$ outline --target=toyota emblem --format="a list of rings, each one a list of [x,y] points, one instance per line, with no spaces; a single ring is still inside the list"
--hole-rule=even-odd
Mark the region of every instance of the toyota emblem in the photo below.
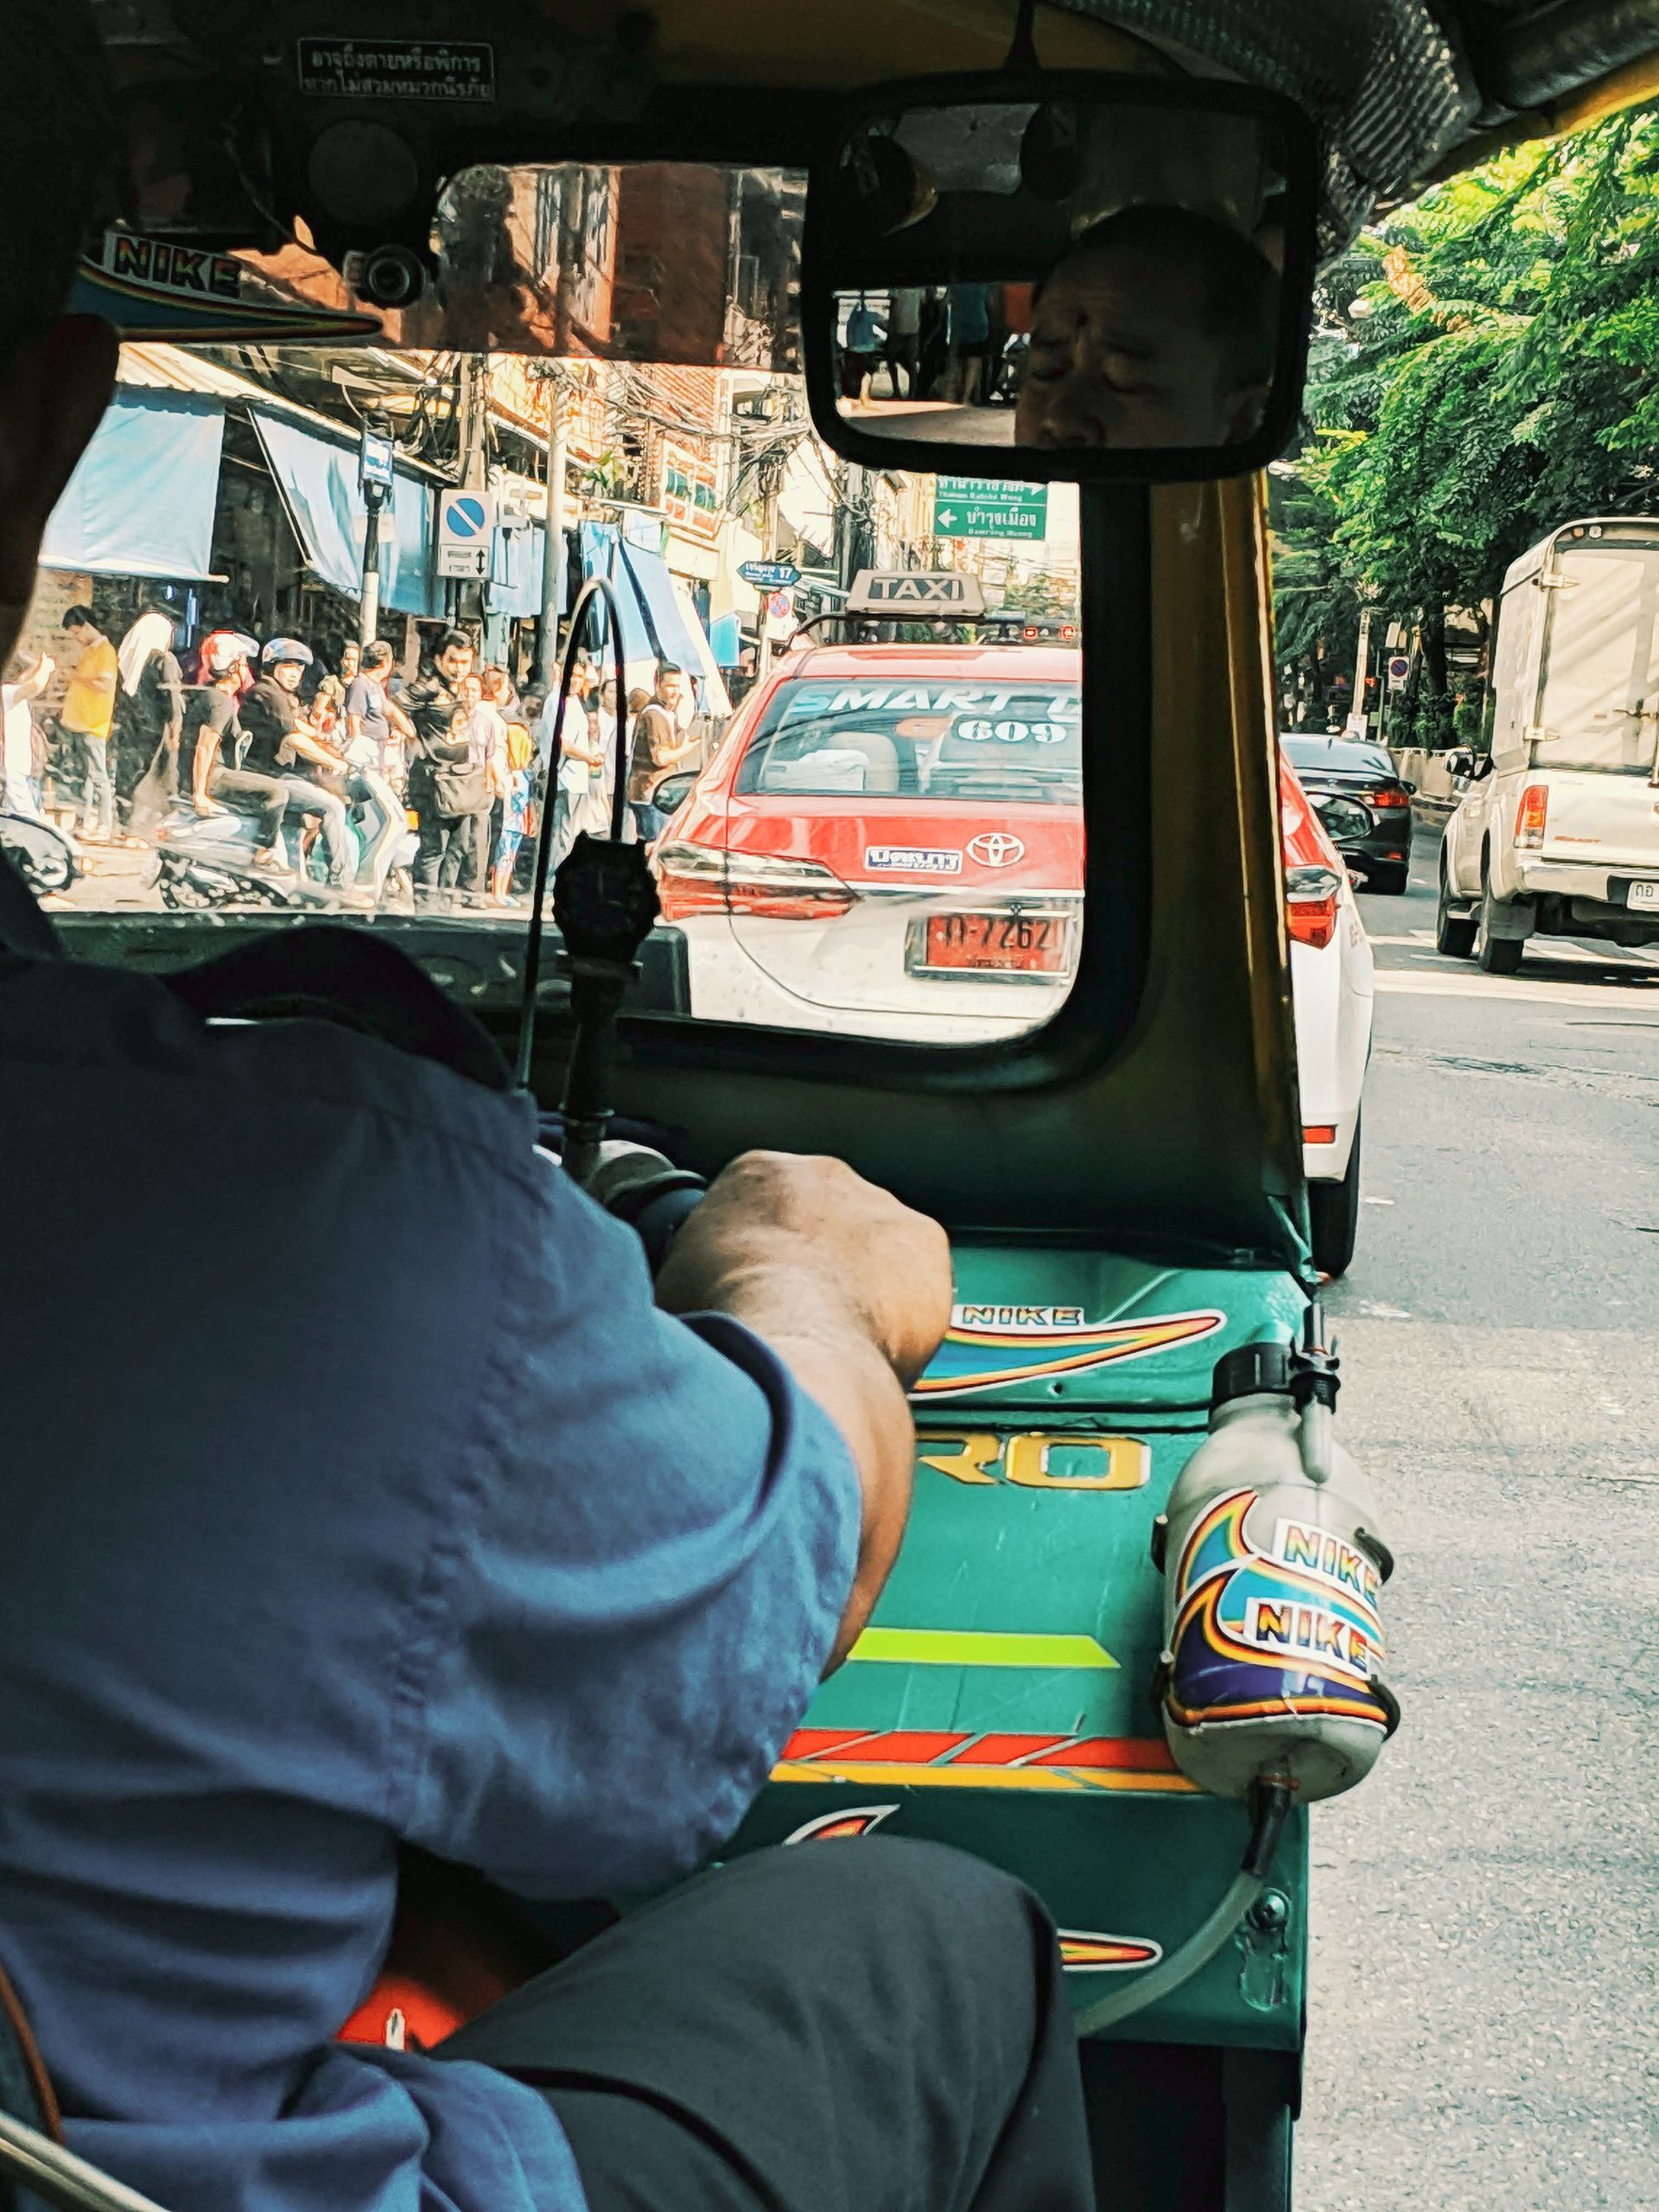
[[[1011,834],[998,832],[980,834],[969,842],[965,849],[969,856],[982,864],[993,868],[1000,868],[1015,864],[1025,857],[1026,848],[1022,841]]]

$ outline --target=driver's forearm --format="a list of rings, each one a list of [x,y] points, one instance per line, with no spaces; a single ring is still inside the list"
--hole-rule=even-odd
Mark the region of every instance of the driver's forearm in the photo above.
[[[208,799],[210,778],[219,753],[219,740],[205,732],[199,737],[193,768],[193,799],[199,803],[204,803]]]
[[[777,1353],[798,1384],[833,1419],[852,1452],[862,1496],[862,1526],[857,1569],[829,1664],[833,1668],[843,1661],[865,1624],[893,1565],[905,1529],[913,1480],[915,1433],[905,1389],[855,1308],[840,1311],[818,1263],[803,1265],[782,1256],[741,1262],[695,1295],[695,1306],[725,1312],[751,1328]]]

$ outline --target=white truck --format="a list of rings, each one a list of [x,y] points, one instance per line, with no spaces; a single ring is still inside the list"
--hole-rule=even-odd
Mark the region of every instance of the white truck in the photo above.
[[[1442,953],[1475,957],[1488,972],[1514,973],[1533,933],[1601,938],[1631,948],[1659,941],[1659,517],[1578,520],[1561,526],[1515,562],[1506,574],[1498,608],[1493,679],[1495,715],[1490,755],[1452,754],[1452,773],[1466,786],[1443,840],[1436,944]]]

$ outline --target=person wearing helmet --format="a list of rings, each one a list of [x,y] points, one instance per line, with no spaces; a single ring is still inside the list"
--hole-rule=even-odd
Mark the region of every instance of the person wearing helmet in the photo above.
[[[240,705],[239,717],[247,741],[241,767],[259,776],[278,779],[286,787],[288,804],[299,813],[321,817],[331,885],[344,890],[351,881],[353,851],[344,798],[318,779],[315,770],[338,778],[346,765],[318,736],[304,714],[298,695],[303,675],[315,658],[309,648],[296,639],[278,636],[267,642],[260,654],[261,675]]]
[[[287,868],[280,833],[291,796],[289,785],[276,776],[243,768],[238,762],[244,734],[238,709],[249,657],[258,651],[255,640],[223,631],[207,640],[201,657],[207,687],[194,693],[186,708],[180,754],[180,785],[199,815],[211,815],[226,808],[258,817],[258,840],[254,865],[276,871]]]

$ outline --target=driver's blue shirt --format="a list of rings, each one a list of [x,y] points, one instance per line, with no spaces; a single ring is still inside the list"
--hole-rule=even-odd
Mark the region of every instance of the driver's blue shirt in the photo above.
[[[658,1313],[638,1246],[537,1154],[531,1105],[320,1022],[207,1030],[153,982],[0,957],[0,1948],[56,2084],[73,2147],[181,2212],[566,2212],[583,2201],[567,2141],[540,2094],[483,2066],[332,2041],[372,1985],[387,1941],[401,1840],[469,1864],[529,1898],[616,1895],[688,1871],[730,1834],[813,1691],[850,1586],[860,1521],[855,1476],[841,1433],[752,1333],[719,1317],[683,1323]]]

